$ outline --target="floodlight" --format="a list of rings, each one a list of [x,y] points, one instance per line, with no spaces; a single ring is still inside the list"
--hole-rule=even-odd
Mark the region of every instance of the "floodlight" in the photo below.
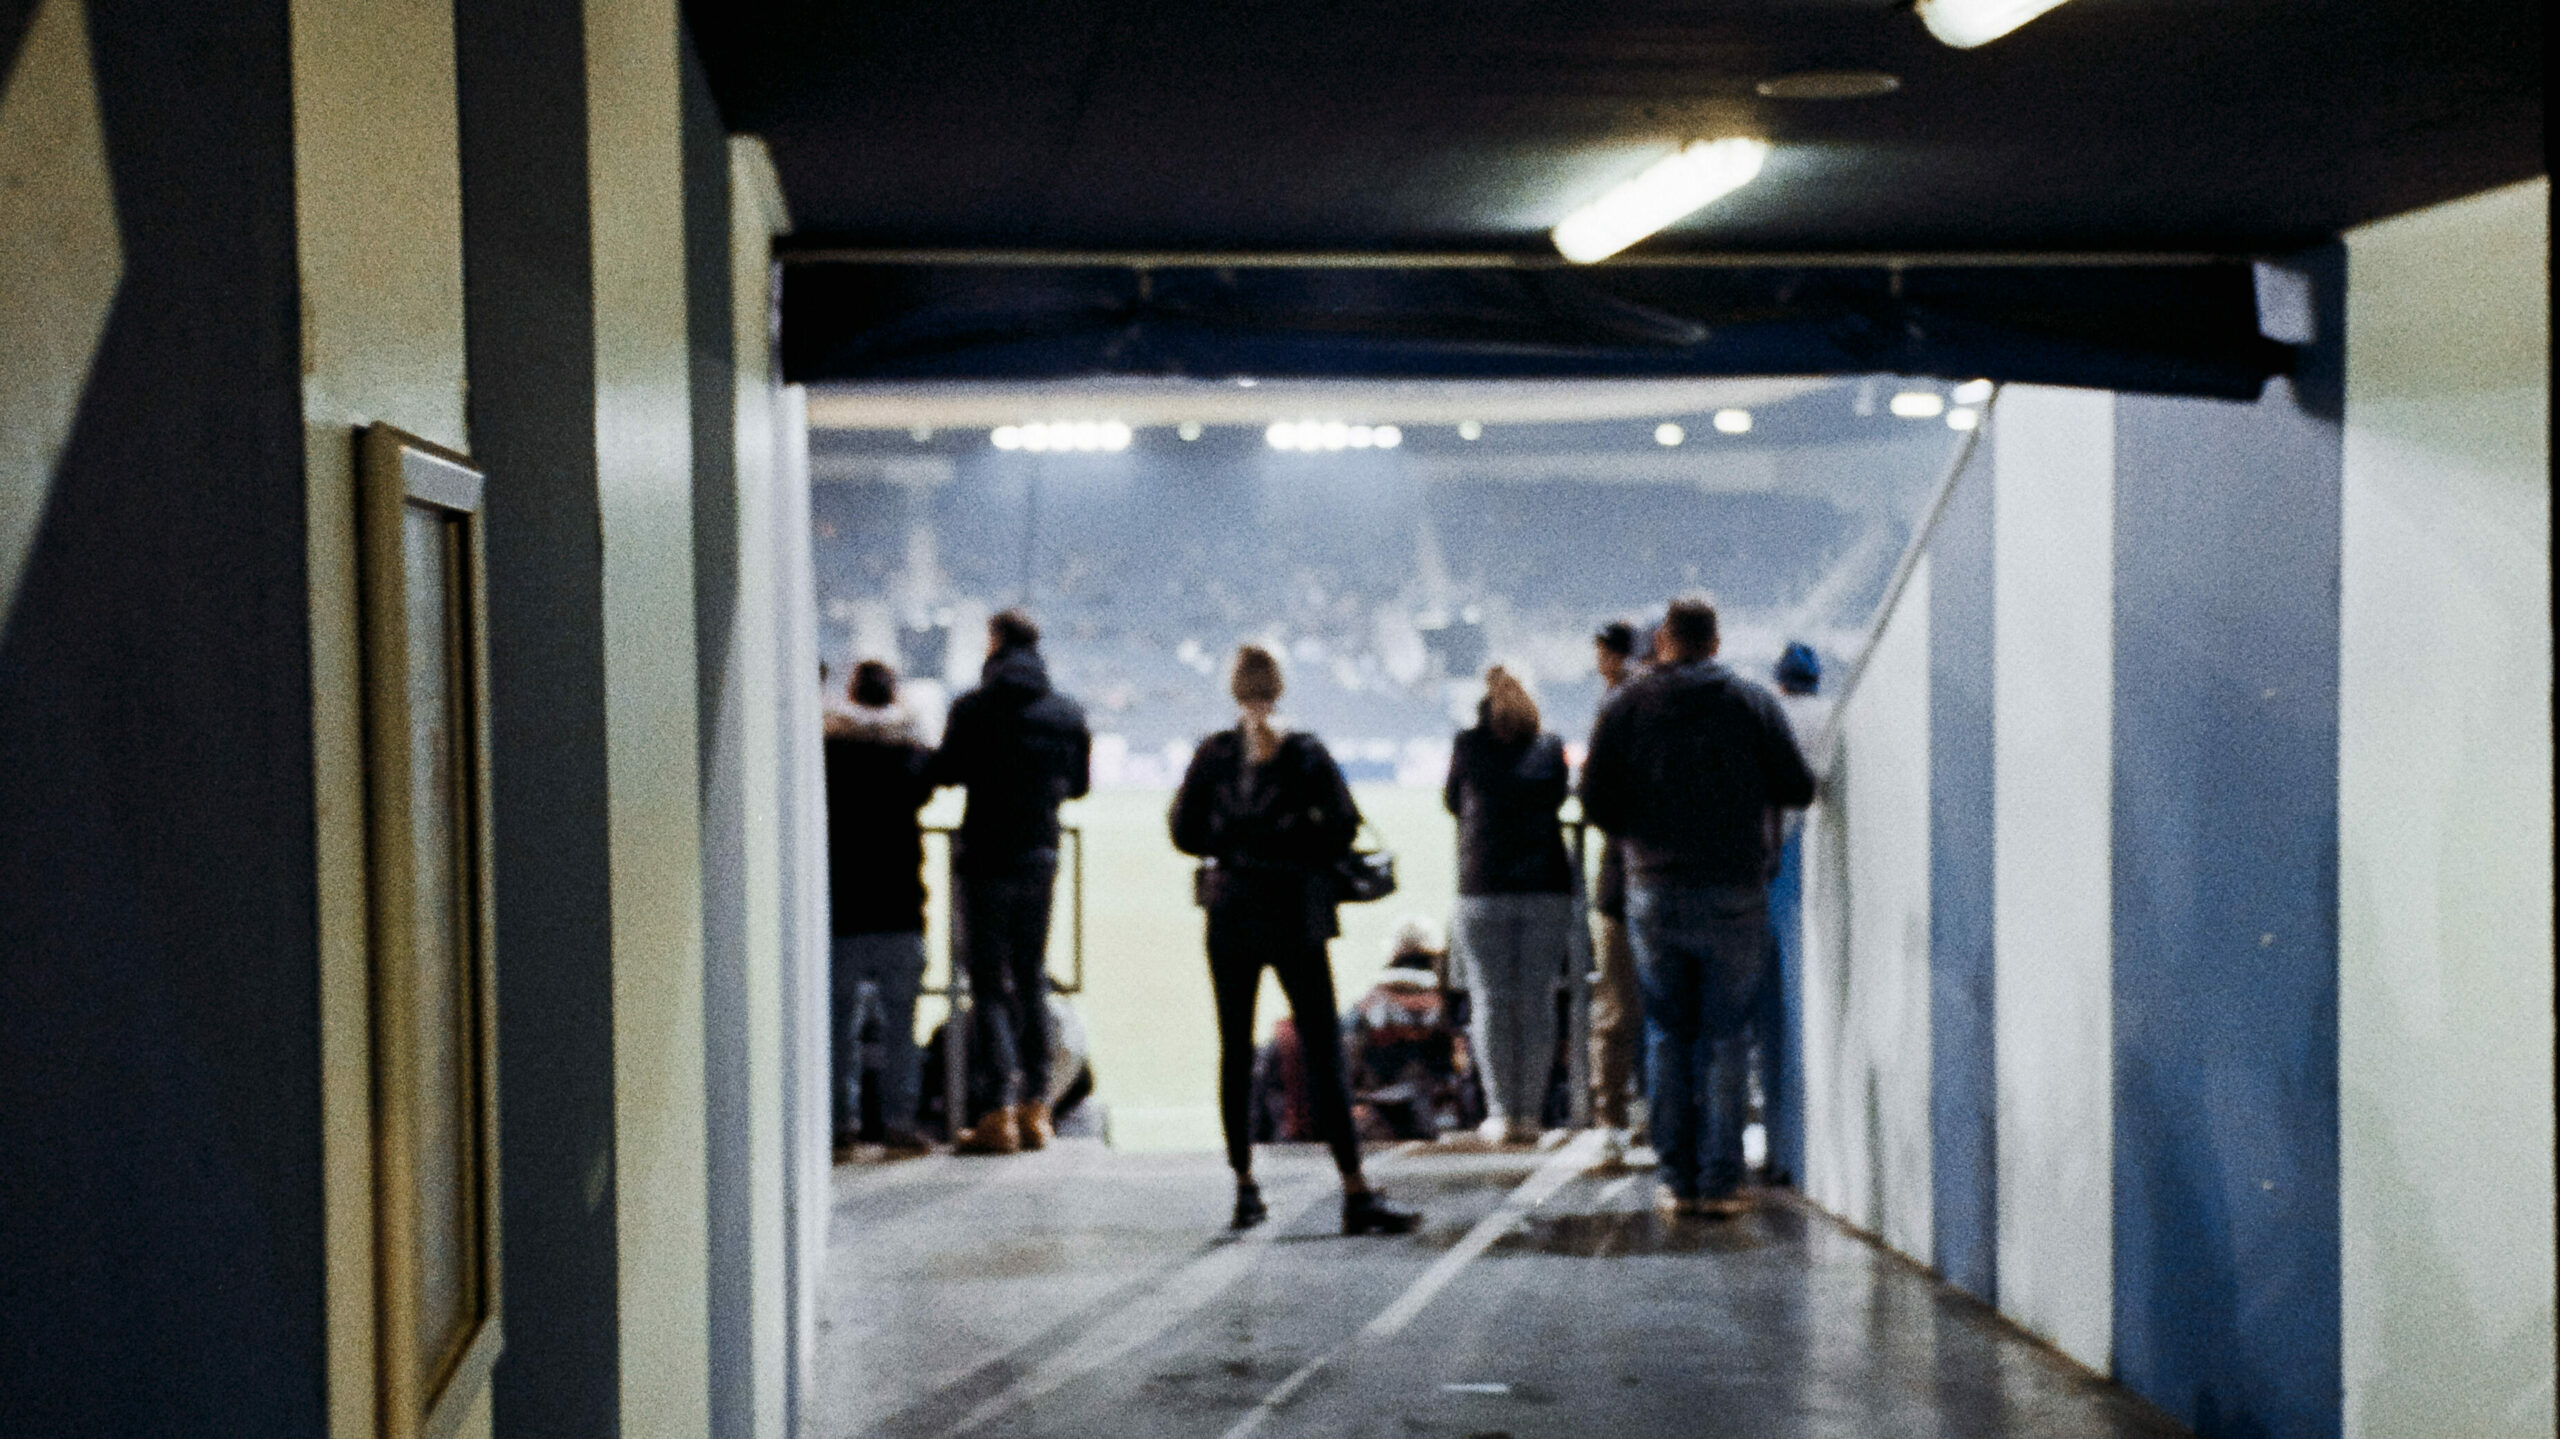
[[[2065,0],[1917,0],[1916,11],[1933,36],[1953,48],[1970,49],[2000,38],[2062,4]]]

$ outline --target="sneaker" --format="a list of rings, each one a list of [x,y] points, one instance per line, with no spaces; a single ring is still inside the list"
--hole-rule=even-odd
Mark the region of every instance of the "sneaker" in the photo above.
[[[883,1147],[891,1157],[911,1157],[930,1153],[931,1145],[923,1136],[910,1129],[893,1128],[885,1131],[883,1137]]]
[[[990,1110],[977,1125],[964,1129],[954,1138],[953,1148],[956,1153],[975,1155],[1009,1155],[1019,1153],[1023,1147],[1013,1107]]]
[[[1696,1201],[1697,1207],[1696,1212],[1708,1218],[1720,1220],[1730,1220],[1742,1218],[1751,1213],[1755,1207],[1754,1202],[1746,1195],[1736,1194]]]
[[[1477,1137],[1486,1145],[1498,1147],[1507,1142],[1510,1131],[1510,1121],[1501,1115],[1489,1115],[1476,1128]]]
[[[1257,1185],[1249,1180],[1240,1180],[1237,1186],[1235,1202],[1230,1228],[1236,1231],[1243,1231],[1259,1225],[1268,1218],[1268,1211]]]
[[[1046,1148],[1055,1138],[1055,1131],[1048,1104],[1034,1102],[1018,1106],[1015,1111],[1015,1124],[1021,1149],[1028,1151],[1034,1151]]]
[[[1422,1218],[1417,1212],[1393,1206],[1372,1191],[1345,1193],[1342,1208],[1342,1233],[1346,1236],[1407,1234],[1418,1228]]]

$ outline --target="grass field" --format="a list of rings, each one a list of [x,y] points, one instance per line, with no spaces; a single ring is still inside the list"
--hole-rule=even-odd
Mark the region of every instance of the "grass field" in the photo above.
[[[1065,817],[1085,833],[1085,989],[1074,1001],[1088,1028],[1098,1095],[1110,1107],[1113,1142],[1122,1148],[1154,1150],[1216,1149],[1221,1143],[1215,1095],[1216,1035],[1199,911],[1191,903],[1192,862],[1170,848],[1165,821],[1171,793],[1153,789],[1113,789],[1069,805]],[[1455,833],[1437,790],[1362,784],[1354,789],[1364,813],[1397,857],[1400,892],[1381,902],[1342,909],[1343,936],[1332,946],[1338,996],[1344,1004],[1366,990],[1383,970],[1391,932],[1409,914],[1422,913],[1446,927],[1455,889]],[[935,906],[929,920],[934,984],[944,977],[946,921],[938,845],[934,854]],[[1052,973],[1069,974],[1067,887],[1062,878],[1051,956]],[[1262,1036],[1286,1007],[1275,982],[1266,977],[1257,1019]],[[926,815],[929,822],[957,822],[959,798],[948,791]],[[942,1020],[942,1006],[930,1000],[919,1014],[920,1034]]]

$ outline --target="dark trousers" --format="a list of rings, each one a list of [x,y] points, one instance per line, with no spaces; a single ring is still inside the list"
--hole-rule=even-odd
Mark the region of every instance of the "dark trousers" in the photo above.
[[[1360,1170],[1360,1154],[1344,1080],[1339,1020],[1325,940],[1238,924],[1223,925],[1212,919],[1206,942],[1220,1034],[1220,1103],[1230,1167],[1240,1176],[1250,1173],[1252,1132],[1250,1112],[1255,1054],[1253,1031],[1261,971],[1272,968],[1290,1005],[1302,1051],[1310,1111],[1342,1174],[1355,1176]]]
[[[973,868],[956,876],[960,939],[964,947],[974,1009],[973,1050],[989,1065],[996,1105],[1048,1101],[1050,1078],[1046,954],[1058,860],[1056,851],[1035,851],[1000,867]]]

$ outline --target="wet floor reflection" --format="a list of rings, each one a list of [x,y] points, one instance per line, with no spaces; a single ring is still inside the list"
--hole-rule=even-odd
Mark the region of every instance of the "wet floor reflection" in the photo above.
[[[1436,1436],[1770,1439],[2055,1436],[2164,1439],[2183,1430],[2009,1327],[1987,1308],[1784,1196],[1735,1221],[1674,1220],[1654,1211],[1646,1176],[1582,1174],[1513,1222],[1502,1206],[1551,1155],[1396,1155],[1378,1163],[1379,1178],[1431,1216],[1425,1231],[1402,1241],[1344,1240],[1332,1231],[1334,1187],[1320,1155],[1280,1152],[1262,1173],[1280,1222],[1241,1242],[1222,1231],[1226,1179],[1214,1156],[1129,1158],[1094,1147],[1020,1160],[941,1162],[873,1190],[842,1174],[811,1435],[1216,1438],[1249,1423],[1252,1439],[1409,1439]],[[1433,1297],[1402,1328],[1378,1335],[1370,1321],[1429,1284]]]

